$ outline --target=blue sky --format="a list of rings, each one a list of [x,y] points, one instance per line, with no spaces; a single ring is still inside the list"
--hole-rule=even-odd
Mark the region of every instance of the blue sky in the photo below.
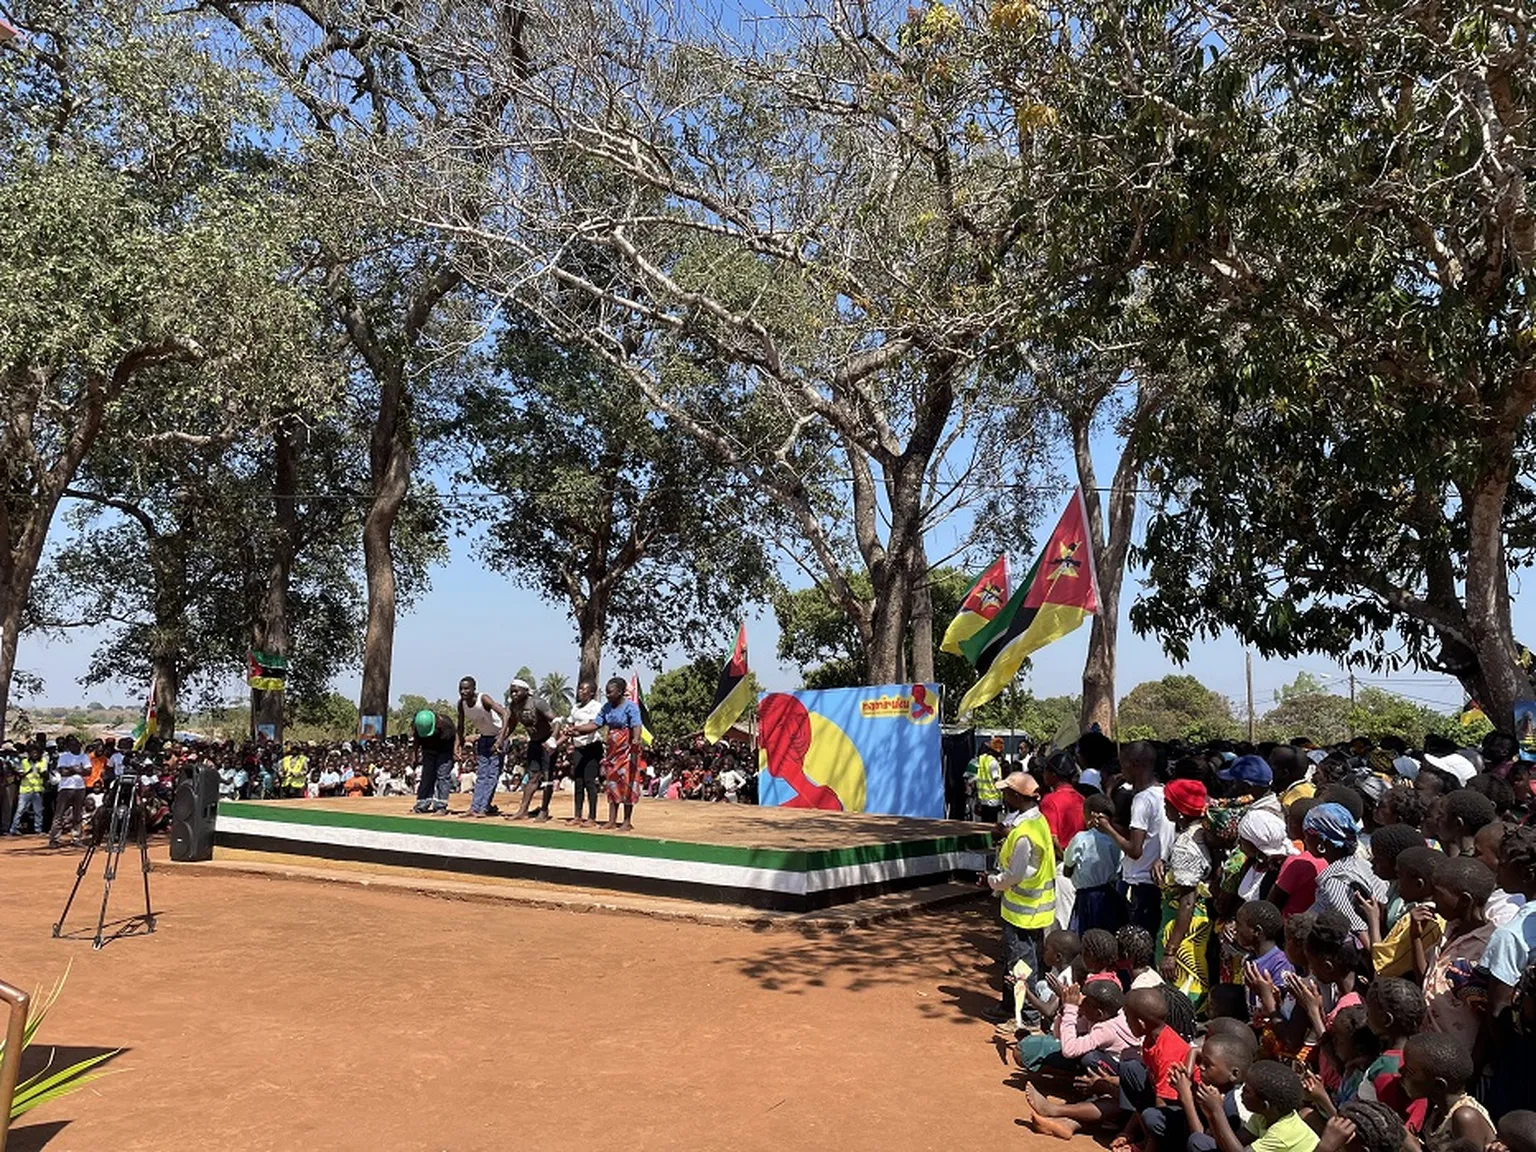
[[[472,674],[484,684],[504,684],[520,666],[575,675],[577,661],[576,630],[564,610],[514,586],[480,562],[472,539],[454,538],[450,562],[433,573],[431,590],[398,625],[391,693],[451,697],[461,675]],[[57,641],[23,636],[17,665],[46,679],[46,691],[38,698],[17,703],[68,706],[92,699],[114,704],[142,700],[146,684],[128,681],[83,692],[76,683],[100,634],[82,631]],[[1035,654],[1033,667],[1020,684],[1040,695],[1077,694],[1088,637],[1087,627]],[[1241,643],[1229,635],[1192,645],[1188,671],[1230,698],[1241,713],[1244,690],[1244,655]],[[1254,659],[1254,705],[1260,713],[1272,705],[1275,692],[1303,670],[1321,677],[1332,691],[1347,692],[1347,670],[1327,659],[1264,660]],[[760,606],[747,618],[751,664],[768,690],[797,687],[798,671],[773,659],[779,632],[771,610]],[[1166,657],[1156,639],[1137,637],[1122,618],[1117,691],[1122,696],[1138,683],[1181,670]],[[1461,706],[1464,694],[1453,679],[1407,669],[1392,678],[1363,674],[1360,683],[1384,687],[1446,712]],[[945,555],[962,542],[969,526],[963,515],[935,528],[929,542],[930,555]],[[1536,636],[1536,597],[1522,597],[1517,573],[1514,619],[1517,636]],[[1099,477],[1112,476],[1115,443],[1105,435],[1095,443]],[[1141,587],[1134,571],[1127,575],[1121,614],[1127,613]],[[1021,544],[1014,554],[1015,572],[1028,568],[1034,546]],[[336,688],[355,699],[360,681],[355,674],[337,682]],[[1055,510],[1036,530],[1042,537],[1054,525]],[[228,686],[231,697],[241,695],[244,685],[236,678]],[[1138,540],[1145,523],[1145,510],[1138,513],[1136,533]],[[640,668],[647,683],[662,668]],[[634,670],[605,666],[604,672]],[[721,659],[729,640],[722,640]]]

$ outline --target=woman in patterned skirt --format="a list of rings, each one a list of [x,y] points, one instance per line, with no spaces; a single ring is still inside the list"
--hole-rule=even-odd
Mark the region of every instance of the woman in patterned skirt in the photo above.
[[[607,682],[605,692],[606,702],[593,723],[573,725],[570,732],[583,735],[606,727],[607,735],[601,770],[609,808],[609,819],[599,828],[631,831],[633,808],[639,797],[640,755],[642,744],[642,723],[638,706],[626,697],[626,682],[616,676]],[[622,824],[617,819],[620,804],[625,812]]]

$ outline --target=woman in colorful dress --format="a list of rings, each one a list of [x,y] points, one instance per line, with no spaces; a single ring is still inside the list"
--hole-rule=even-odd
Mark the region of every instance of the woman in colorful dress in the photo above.
[[[1176,831],[1173,849],[1163,873],[1163,911],[1160,938],[1160,971],[1167,983],[1187,995],[1198,1011],[1210,986],[1208,954],[1211,932],[1207,909],[1212,860],[1204,839],[1203,819],[1207,808],[1207,790],[1198,780],[1174,779],[1164,788],[1165,810]]]
[[[606,727],[607,735],[601,770],[609,811],[608,821],[599,828],[626,831],[632,830],[632,813],[640,792],[640,754],[642,746],[642,722],[638,707],[626,694],[626,681],[615,676],[606,683],[604,705],[593,723],[572,725],[570,731],[575,734],[587,734]],[[623,805],[623,822],[618,823],[618,810]]]

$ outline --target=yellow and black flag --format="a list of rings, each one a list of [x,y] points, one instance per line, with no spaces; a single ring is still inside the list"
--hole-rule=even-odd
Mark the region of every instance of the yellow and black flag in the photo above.
[[[751,698],[746,636],[744,624],[740,628],[733,653],[722,669],[710,714],[704,723],[704,734],[709,743],[718,743],[745,709]]]
[[[1073,496],[1034,567],[996,617],[960,647],[981,674],[981,679],[966,693],[958,712],[962,716],[993,699],[1015,678],[1027,655],[1078,628],[1085,618],[1099,612],[1099,598],[1084,498],[1080,489]]]

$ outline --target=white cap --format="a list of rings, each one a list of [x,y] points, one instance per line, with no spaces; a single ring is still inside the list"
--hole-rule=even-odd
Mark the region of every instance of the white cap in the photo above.
[[[1450,774],[1457,779],[1460,784],[1465,785],[1476,773],[1476,768],[1467,758],[1459,753],[1451,753],[1444,756],[1425,755],[1424,759],[1427,764]]]

